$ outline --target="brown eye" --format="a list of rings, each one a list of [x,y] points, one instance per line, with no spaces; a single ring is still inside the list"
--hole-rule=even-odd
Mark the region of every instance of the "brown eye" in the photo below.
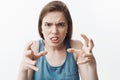
[[[59,28],[60,27],[64,27],[65,25],[65,23],[61,22],[63,23],[58,23]]]
[[[45,26],[49,27],[53,24],[50,23],[45,23]]]

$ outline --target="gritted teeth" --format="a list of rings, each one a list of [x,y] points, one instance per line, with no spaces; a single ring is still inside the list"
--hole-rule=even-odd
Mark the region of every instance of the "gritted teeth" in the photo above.
[[[52,37],[51,40],[58,40],[58,37]]]

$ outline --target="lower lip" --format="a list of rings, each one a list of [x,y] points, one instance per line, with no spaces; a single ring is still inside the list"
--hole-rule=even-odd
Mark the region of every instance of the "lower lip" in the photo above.
[[[57,40],[51,40],[51,42],[56,44],[60,41]]]

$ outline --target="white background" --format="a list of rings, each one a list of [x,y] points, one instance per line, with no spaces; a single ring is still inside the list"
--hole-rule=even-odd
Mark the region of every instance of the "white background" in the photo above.
[[[93,38],[95,45],[94,50],[94,54],[96,58],[97,63],[99,80],[120,80],[119,74],[120,68],[120,40],[120,4],[119,0],[66,0],[62,1],[65,2],[70,10],[74,25],[73,39],[79,39],[83,41],[79,34],[83,33],[92,38]],[[39,14],[41,9],[49,0],[0,0],[0,80],[16,80],[18,72],[19,65],[22,58],[22,56],[25,44],[30,41],[40,39],[38,34],[37,25]]]

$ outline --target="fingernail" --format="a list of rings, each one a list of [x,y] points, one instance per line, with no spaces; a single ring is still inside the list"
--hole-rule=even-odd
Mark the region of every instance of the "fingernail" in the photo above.
[[[36,71],[38,72],[39,70],[37,67]]]

